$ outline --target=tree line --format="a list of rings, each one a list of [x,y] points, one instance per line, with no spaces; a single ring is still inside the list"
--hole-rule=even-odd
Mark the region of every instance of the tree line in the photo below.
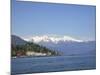
[[[38,44],[31,43],[27,43],[23,45],[13,45],[12,43],[11,48],[11,54],[12,58],[14,56],[19,56],[26,55],[27,50],[28,51],[31,51],[39,53],[46,53],[46,54],[50,53],[51,55],[50,56],[60,55],[59,54],[57,51],[49,49],[43,46],[38,45]]]

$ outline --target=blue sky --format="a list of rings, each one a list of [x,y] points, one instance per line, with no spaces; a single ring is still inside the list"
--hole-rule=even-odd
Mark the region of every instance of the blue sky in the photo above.
[[[80,39],[87,40],[94,40],[95,38],[95,21],[96,7],[94,6],[75,5],[69,4],[55,4],[45,3],[29,2],[22,2],[18,1],[16,2],[13,0],[12,5],[12,34],[18,35],[20,36],[24,36],[39,35],[50,34],[63,35],[67,35],[80,38]]]

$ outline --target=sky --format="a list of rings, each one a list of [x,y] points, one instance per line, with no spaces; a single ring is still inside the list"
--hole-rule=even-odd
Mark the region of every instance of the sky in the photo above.
[[[25,36],[40,35],[44,35],[48,34],[49,35],[53,34],[56,35],[66,35],[79,38],[85,40],[95,40],[95,32],[96,20],[95,22],[96,16],[96,8],[95,6],[83,5],[64,4],[47,3],[35,2],[28,2],[18,1],[12,0],[12,2],[11,9],[12,7],[11,16],[11,24],[12,34],[20,36]]]

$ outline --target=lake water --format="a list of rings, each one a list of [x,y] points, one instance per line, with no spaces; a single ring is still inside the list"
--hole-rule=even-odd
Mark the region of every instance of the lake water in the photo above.
[[[94,55],[90,56],[62,56],[46,57],[33,57],[17,58],[11,58],[11,71],[12,75],[18,74],[33,73],[48,72],[61,71],[65,71],[78,70],[82,70],[95,69],[96,67],[96,56]]]

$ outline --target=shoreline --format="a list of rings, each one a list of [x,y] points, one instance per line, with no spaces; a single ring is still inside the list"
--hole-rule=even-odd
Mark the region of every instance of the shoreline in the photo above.
[[[45,56],[15,56],[10,58],[23,58],[28,57],[26,58],[31,57],[51,57],[58,56],[62,56],[60,55],[49,55],[51,56],[47,55]]]
[[[83,57],[90,56],[95,56],[96,58],[96,55],[73,55],[75,56],[69,55],[52,55],[50,56],[24,56],[16,57],[18,56],[14,57],[10,57],[13,59],[20,58],[30,58],[43,57],[63,57],[61,56],[66,57],[66,56],[69,57],[80,57],[85,56]]]

